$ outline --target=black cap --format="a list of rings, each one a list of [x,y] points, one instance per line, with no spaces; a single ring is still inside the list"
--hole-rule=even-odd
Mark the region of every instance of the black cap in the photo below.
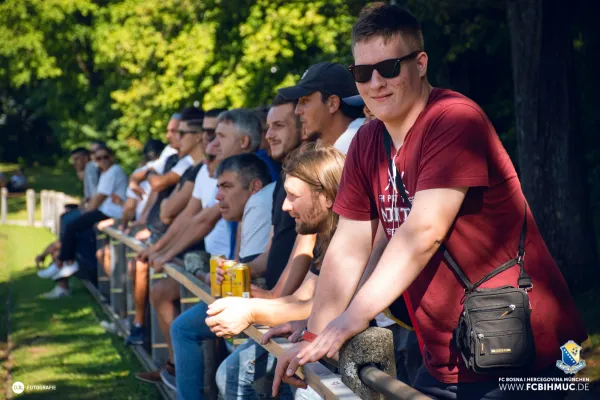
[[[357,95],[353,96],[342,98],[342,101],[348,105],[354,107],[364,107],[365,103],[363,99],[360,95]]]
[[[336,95],[342,98],[358,95],[358,93],[355,82],[350,72],[340,64],[327,62],[323,62],[311,66],[304,74],[296,86],[278,89],[279,94],[288,100],[296,100],[302,97],[318,91],[333,95]]]

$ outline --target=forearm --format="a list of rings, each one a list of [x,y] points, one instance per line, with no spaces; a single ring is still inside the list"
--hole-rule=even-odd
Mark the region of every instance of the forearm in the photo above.
[[[358,288],[359,289],[361,288],[370,276],[378,263],[388,243],[388,240],[382,227],[380,222],[374,242],[373,250],[369,259],[369,261],[359,283]]]
[[[308,329],[314,333],[320,333],[327,325],[331,321],[343,313],[346,309],[355,292],[362,275],[366,267],[372,249],[371,245],[376,232],[377,226],[374,221],[368,222],[356,222],[341,218],[337,230],[329,246],[322,265],[314,302],[315,306],[308,322]],[[364,224],[371,224],[371,229],[367,228]]]
[[[251,277],[258,277],[263,276],[266,270],[267,263],[268,257],[268,251],[266,251],[261,254],[255,259],[247,264],[251,272]]]
[[[107,196],[103,194],[98,193],[92,197],[88,206],[87,209],[89,211],[97,210],[107,197]]]
[[[210,233],[216,224],[220,217],[220,212],[218,209],[218,205],[210,209],[206,209],[192,219],[188,225],[185,231],[178,235],[177,240],[175,240],[170,243],[168,248],[165,248],[164,254],[166,258],[171,259],[192,245],[204,239],[204,237]]]
[[[296,291],[306,277],[313,257],[313,250],[316,240],[316,235],[298,235],[288,261],[288,263],[285,269],[273,290],[273,294],[278,297],[288,296]]]
[[[188,185],[187,183],[180,191],[175,192],[166,200],[161,204],[160,213],[160,217],[162,222],[168,224],[172,223],[175,218],[185,209],[190,199],[192,192],[193,184]]]
[[[159,240],[155,245],[155,249],[157,250],[167,249],[170,245],[178,240],[187,229],[188,224],[191,222],[191,216],[184,209],[184,212],[180,213],[169,227],[163,236]]]
[[[251,313],[252,323],[264,325],[272,327],[286,322],[306,319],[310,314],[313,302],[312,299],[303,301],[289,302],[283,303],[272,300],[260,299],[250,299],[251,305]]]
[[[155,192],[150,192],[149,197],[142,212],[140,220],[145,222],[146,221],[150,211],[156,201],[157,197],[157,193]]]
[[[178,175],[172,172],[168,172],[167,174],[163,175],[152,174],[148,175],[146,179],[149,183],[153,191],[160,192],[176,184],[179,179]]]

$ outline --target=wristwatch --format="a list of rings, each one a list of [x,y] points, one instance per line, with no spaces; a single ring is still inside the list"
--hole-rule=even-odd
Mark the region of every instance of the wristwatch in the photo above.
[[[301,341],[305,341],[311,343],[317,338],[317,335],[311,332],[306,329],[305,328],[302,332],[301,337]]]

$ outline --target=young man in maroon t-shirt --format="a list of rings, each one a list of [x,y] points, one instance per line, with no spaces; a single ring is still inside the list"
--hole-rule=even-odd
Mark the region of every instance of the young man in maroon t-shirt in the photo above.
[[[467,369],[451,341],[452,331],[457,325],[465,292],[438,249],[442,241],[471,282],[475,282],[497,267],[516,257],[525,211],[527,215],[525,268],[535,286],[530,293],[532,308],[531,320],[537,356],[534,375],[546,376],[563,373],[553,365],[562,358],[560,347],[570,340],[580,343],[586,338],[586,332],[565,282],[541,236],[525,200],[516,172],[491,123],[477,104],[459,93],[431,87],[426,76],[428,60],[419,23],[411,14],[400,8],[379,3],[365,7],[353,28],[352,42],[355,67],[351,68],[359,91],[369,109],[378,119],[361,128],[350,147],[334,209],[340,216],[339,224],[324,261],[308,327],[317,337],[312,343],[300,342],[279,359],[274,386],[275,391],[280,379],[294,383],[293,374],[298,366],[336,353],[343,343],[366,328],[373,317],[403,294],[419,339],[425,365],[418,373],[414,387],[429,395],[441,398],[453,398],[467,394],[467,398],[530,398],[536,392],[502,392],[495,377],[473,373]],[[357,294],[353,296],[371,252],[372,240],[379,219],[390,240],[374,272]],[[482,287],[516,286],[520,267],[515,266],[487,281]],[[396,173],[400,176],[412,205],[410,212],[395,184]],[[394,166],[390,167],[383,140],[386,129],[391,137]]]

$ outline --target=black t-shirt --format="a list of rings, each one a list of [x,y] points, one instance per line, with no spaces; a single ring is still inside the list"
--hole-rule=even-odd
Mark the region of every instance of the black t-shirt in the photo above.
[[[183,187],[185,183],[191,181],[191,182],[195,182],[197,174],[198,174],[200,170],[203,165],[203,163],[199,163],[196,165],[192,166],[187,169],[181,177],[177,185],[177,191],[180,191]]]
[[[158,193],[156,200],[151,209],[148,215],[147,223],[148,227],[153,233],[157,233],[161,234],[166,232],[168,226],[163,223],[160,219],[160,206],[163,200],[167,198],[171,193],[176,186],[171,186],[162,191]],[[164,174],[166,174],[177,164],[179,160],[179,156],[175,154],[167,158],[165,163]]]
[[[273,194],[272,222],[273,228],[273,236],[269,252],[265,274],[266,285],[268,289],[274,287],[286,266],[296,239],[295,220],[286,212],[281,209],[286,196],[281,176],[277,181]]]

